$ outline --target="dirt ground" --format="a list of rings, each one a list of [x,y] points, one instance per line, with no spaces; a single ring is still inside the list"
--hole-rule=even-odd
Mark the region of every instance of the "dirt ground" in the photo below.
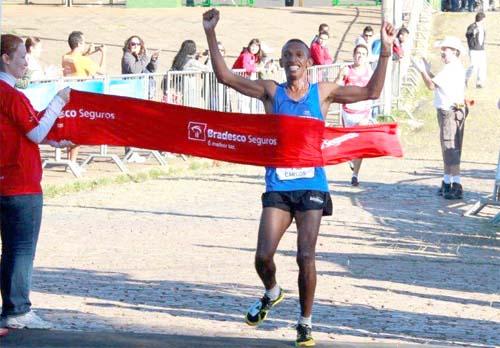
[[[101,7],[80,7],[68,8],[60,7],[5,5],[4,10],[3,30],[22,35],[38,35],[44,42],[43,64],[60,66],[62,55],[68,51],[67,37],[72,30],[79,30],[83,32],[88,42],[102,43],[107,46],[107,73],[120,75],[122,50],[124,42],[130,35],[141,35],[149,49],[160,49],[159,72],[164,72],[171,66],[173,58],[184,40],[191,39],[195,41],[201,53],[207,46],[201,22],[201,15],[207,8],[150,9],[136,9]],[[221,7],[221,20],[218,29],[218,38],[224,44],[228,57],[227,62],[232,65],[242,48],[253,38],[259,38],[272,49],[271,53],[272,57],[278,57],[283,44],[293,36],[310,42],[316,33],[320,23],[327,22],[331,27],[332,36],[329,45],[331,52],[336,52],[345,33],[345,39],[339,51],[339,59],[350,59],[354,41],[365,25],[377,26],[380,22],[380,11],[375,8],[363,8],[361,13],[354,8],[344,9],[329,7],[301,8],[243,8]]]
[[[57,329],[91,332],[134,332],[292,341],[298,309],[297,268],[295,261],[296,227],[292,226],[282,240],[276,259],[279,283],[286,289],[287,298],[259,329],[248,328],[242,320],[245,310],[263,291],[253,265],[264,177],[262,168],[229,164],[214,168],[187,171],[181,175],[167,175],[147,182],[100,186],[96,189],[47,199],[34,274],[32,300],[40,315],[55,323]],[[418,132],[403,128],[404,159],[382,158],[364,162],[358,188],[349,187],[350,171],[346,164],[327,168],[334,205],[334,215],[324,219],[317,248],[318,285],[313,317],[315,339],[325,343],[407,343],[491,347],[500,346],[500,258],[499,229],[486,222],[499,211],[491,207],[472,219],[461,216],[475,201],[491,193],[500,140],[499,114],[495,105],[500,93],[498,77],[500,67],[496,59],[500,53],[500,13],[487,13],[489,80],[485,90],[468,89],[468,93],[478,104],[467,123],[463,163],[464,201],[445,201],[435,195],[442,171],[435,123],[430,96],[422,97],[418,115],[426,124]],[[203,47],[203,34],[200,22],[201,9],[151,10],[130,11],[125,9],[4,6],[4,28],[19,34],[36,34],[46,39],[46,62],[59,61],[68,31],[81,28],[90,39],[110,45],[110,61],[119,62],[121,42],[131,33],[141,33],[151,47],[162,48],[165,57],[174,52],[185,37],[193,38]],[[261,38],[277,49],[291,35],[310,41],[320,22],[328,22],[334,35],[329,47],[347,60],[353,41],[364,25],[378,23],[379,11],[364,7],[357,17],[355,9],[249,9],[223,8],[219,37],[234,56],[252,35]],[[468,14],[437,14],[434,19],[435,39],[449,33],[461,37],[472,16]],[[51,169],[45,173],[45,184],[75,183],[70,174]],[[86,174],[93,178],[114,169],[110,163],[90,166]],[[275,23],[287,23],[289,30]],[[338,41],[346,34],[345,44]]]

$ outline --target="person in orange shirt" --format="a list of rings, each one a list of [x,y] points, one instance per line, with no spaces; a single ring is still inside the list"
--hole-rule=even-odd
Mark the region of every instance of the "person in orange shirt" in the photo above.
[[[92,43],[86,51],[85,49],[85,39],[83,33],[79,31],[74,31],[68,36],[68,41],[71,51],[62,56],[62,61],[63,75],[66,77],[80,77],[84,78],[91,77],[97,74],[101,75],[104,74],[105,58],[105,46],[94,47]],[[74,146],[68,149],[68,159],[74,162],[77,160],[79,146]],[[98,52],[102,53],[101,54],[99,65],[93,60],[89,56]]]

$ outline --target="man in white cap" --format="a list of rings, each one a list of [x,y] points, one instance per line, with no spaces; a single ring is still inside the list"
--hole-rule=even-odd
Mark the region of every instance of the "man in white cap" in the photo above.
[[[437,115],[440,131],[440,137],[444,166],[444,175],[441,187],[438,193],[446,199],[463,199],[463,191],[460,178],[460,164],[464,130],[464,124],[468,111],[465,104],[465,71],[460,61],[460,54],[464,52],[463,46],[457,37],[447,37],[437,44],[441,51],[441,57],[444,65],[441,71],[435,75],[430,72],[430,65],[423,59],[419,61],[414,61],[415,66],[420,72],[425,84],[435,95],[434,104],[437,110]]]

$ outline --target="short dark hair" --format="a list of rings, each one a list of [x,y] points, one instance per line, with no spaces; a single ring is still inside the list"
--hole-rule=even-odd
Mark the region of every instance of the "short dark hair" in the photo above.
[[[401,27],[403,28],[400,28],[397,34],[397,38],[398,37],[402,34],[406,34],[409,35],[409,30],[405,27]]]
[[[23,44],[23,40],[19,37],[15,35],[9,34],[2,34],[0,37],[0,71],[5,71],[3,70],[4,68],[3,61],[1,58],[5,53],[8,57],[9,56],[13,55],[16,50],[17,50],[19,46]]]
[[[38,37],[27,37],[25,41],[25,46],[27,53],[31,53],[31,49],[41,41]]]
[[[475,17],[475,21],[478,22],[479,22],[485,18],[486,17],[484,12],[478,12]]]
[[[363,34],[366,34],[368,32],[374,32],[373,28],[372,27],[368,25],[368,26],[365,27],[363,31]]]
[[[72,50],[78,46],[79,44],[83,43],[83,33],[80,31],[74,31],[72,32],[71,32],[68,38],[68,42],[69,46]]]
[[[310,49],[308,45],[303,41],[299,39],[294,38],[289,40],[283,45],[282,50],[283,52],[283,50],[287,45],[292,43],[296,43],[300,44],[304,46],[306,53],[307,51],[307,56],[310,57]]]
[[[329,29],[329,25],[325,23],[323,23],[319,25],[318,32],[325,31],[325,29],[323,28],[328,27]]]
[[[364,48],[367,52],[368,54],[369,50],[368,47],[364,44],[359,44],[357,45],[356,45],[353,51],[353,53],[357,53],[355,52],[360,48]]]

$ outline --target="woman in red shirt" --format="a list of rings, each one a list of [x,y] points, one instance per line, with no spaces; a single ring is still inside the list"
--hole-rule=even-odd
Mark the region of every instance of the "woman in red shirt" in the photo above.
[[[232,69],[244,69],[248,74],[257,72],[257,67],[261,62],[263,54],[261,47],[260,39],[252,39],[249,43],[247,47],[243,49],[239,56],[233,65]]]
[[[26,50],[22,40],[14,35],[1,35],[0,69],[0,229],[2,242],[0,287],[2,298],[1,326],[11,328],[50,328],[51,325],[40,318],[32,311],[29,296],[33,263],[41,222],[43,199],[41,187],[42,167],[38,144],[44,142],[47,135],[64,106],[69,101],[69,88],[60,91],[50,103],[46,110],[40,113],[34,110],[26,96],[14,88],[16,80],[22,77],[27,69]],[[66,146],[68,142],[63,141],[53,146]]]

